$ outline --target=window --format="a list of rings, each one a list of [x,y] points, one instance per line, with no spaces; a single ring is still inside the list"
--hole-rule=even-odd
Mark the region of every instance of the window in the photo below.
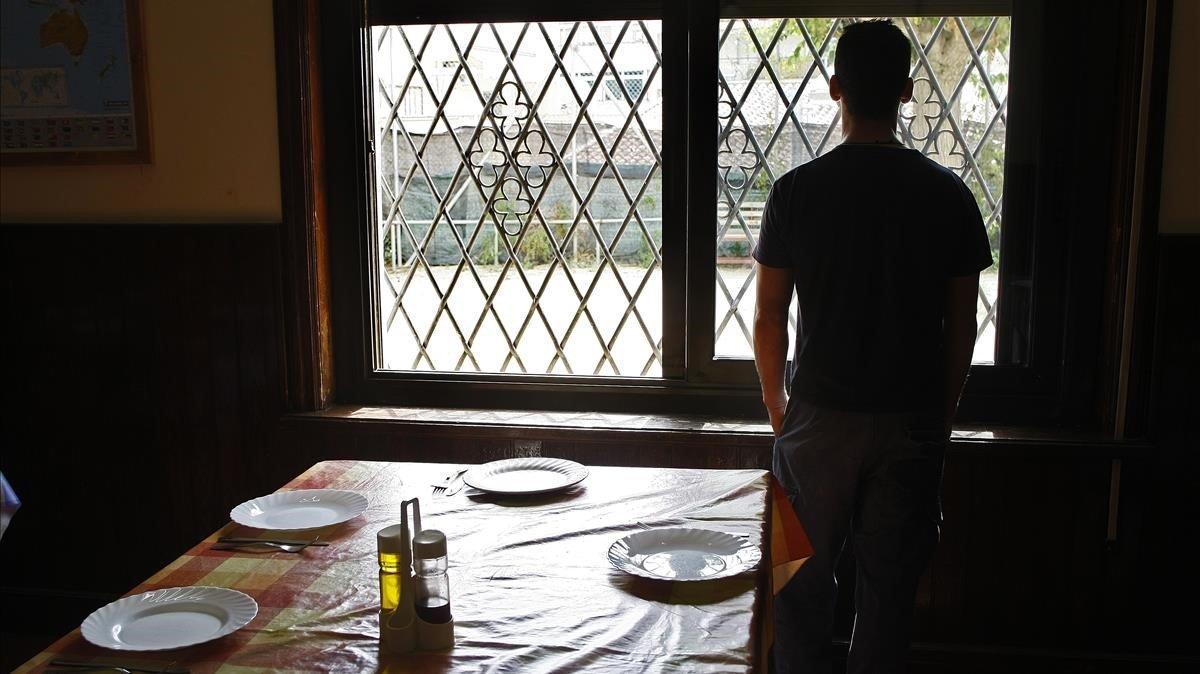
[[[839,30],[856,19],[841,17],[811,18],[780,17],[721,19],[719,43],[717,164],[719,176],[717,222],[715,352],[718,357],[753,358],[751,322],[754,305],[754,275],[751,256],[767,194],[777,176],[836,147],[841,137],[838,106],[827,95]],[[902,142],[958,173],[975,195],[993,246],[993,259],[999,258],[1011,22],[1008,16],[928,16],[893,18],[913,44],[914,99],[900,110],[897,131]],[[998,295],[997,266],[981,274],[975,363],[994,363],[995,323]]]
[[[769,185],[782,173],[831,149],[840,141],[839,119],[826,91],[838,34],[846,22],[889,14],[914,45],[915,99],[900,110],[898,131],[903,142],[959,173],[979,201],[999,264],[983,274],[978,315],[980,326],[969,396],[978,401],[1057,395],[1067,278],[1056,270],[1074,234],[1057,232],[1035,192],[1052,193],[1054,175],[1029,170],[1056,143],[1043,133],[1052,108],[1032,93],[1050,86],[1041,77],[1037,53],[1055,53],[1037,3],[1020,4],[1026,19],[1011,16],[1006,0],[688,2],[618,1],[587,8],[530,0],[518,4],[458,3],[417,11],[405,3],[371,2],[363,33],[326,31],[325,72],[357,93],[331,99],[330,134],[353,128],[362,144],[330,143],[331,164],[363,167],[336,173],[331,208],[358,212],[359,227],[338,230],[339,336],[339,389],[364,402],[740,413],[757,413],[760,406],[750,347],[754,271],[749,261]],[[1023,83],[1025,95],[1009,98],[1010,82]],[[343,19],[362,7],[327,9]],[[1019,57],[1012,36],[1025,38]],[[345,82],[360,67],[361,83]]]
[[[378,363],[382,369],[647,377],[662,376],[662,145],[661,21],[625,21],[415,25],[377,26],[372,30],[379,268]],[[395,101],[408,99],[426,85],[432,116],[408,114]],[[650,63],[650,69],[631,70],[628,65]]]

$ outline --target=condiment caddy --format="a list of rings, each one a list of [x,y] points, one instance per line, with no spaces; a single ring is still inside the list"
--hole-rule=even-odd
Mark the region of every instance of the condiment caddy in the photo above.
[[[380,633],[383,650],[394,653],[404,653],[416,650],[439,650],[454,646],[454,622],[451,610],[449,583],[447,573],[447,547],[445,534],[435,529],[422,529],[419,499],[410,499],[402,503],[401,523],[381,529],[377,534],[380,574]],[[409,523],[409,507],[413,513],[411,529]]]

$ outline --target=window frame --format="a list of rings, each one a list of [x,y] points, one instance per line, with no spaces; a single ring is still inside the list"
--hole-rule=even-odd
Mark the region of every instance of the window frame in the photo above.
[[[334,292],[324,305],[331,318],[332,355],[314,368],[334,380],[314,406],[329,402],[460,407],[719,414],[725,416],[764,416],[752,361],[712,357],[716,239],[711,233],[717,185],[709,172],[670,170],[674,166],[715,166],[716,88],[702,85],[718,65],[716,43],[722,9],[776,16],[989,14],[1008,0],[857,1],[655,2],[635,0],[582,8],[541,0],[501,5],[494,3],[319,3],[312,27],[320,33],[307,54],[320,76],[313,99],[319,104],[325,165],[322,206],[329,215],[327,279]],[[684,312],[663,312],[663,378],[583,377],[540,375],[378,371],[373,367],[375,291],[368,255],[373,209],[370,109],[369,14],[375,23],[422,23],[656,18],[663,21],[664,114],[686,100],[682,115],[688,122],[663,128],[663,306],[684,306]],[[1034,0],[1012,0],[1013,42],[1009,70],[1022,72],[1026,96],[1010,94],[1006,152],[1003,247],[1015,240],[1028,255],[1001,255],[1000,293],[1027,291],[1028,322],[1000,307],[997,326],[1027,326],[1030,352],[1022,366],[974,365],[960,411],[960,422],[1087,423],[1091,411],[1066,403],[1068,394],[1094,389],[1095,374],[1085,374],[1079,364],[1095,358],[1094,344],[1071,345],[1098,311],[1080,296],[1086,275],[1079,270],[1103,258],[1103,237],[1088,237],[1085,257],[1059,268],[1081,236],[1046,225],[1060,216],[1053,199],[1042,197],[1058,183],[1036,169],[1052,155],[1044,142],[1055,124],[1048,104],[1036,96],[1050,87],[1040,71],[1050,31],[1045,26],[1046,9]],[[281,119],[287,84],[281,76]],[[1014,146],[1028,155],[1012,162]],[[1014,224],[1022,211],[1027,228]],[[1015,190],[1030,196],[1009,199]],[[1059,119],[1056,129],[1071,126]]]

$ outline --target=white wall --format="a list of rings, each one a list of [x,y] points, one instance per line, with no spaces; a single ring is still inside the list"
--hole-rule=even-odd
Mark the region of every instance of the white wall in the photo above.
[[[268,0],[210,0],[187,2],[180,0],[143,0],[143,9],[153,160],[151,165],[118,166],[4,167],[0,172],[0,219],[6,222],[280,222],[281,216],[272,2]]]

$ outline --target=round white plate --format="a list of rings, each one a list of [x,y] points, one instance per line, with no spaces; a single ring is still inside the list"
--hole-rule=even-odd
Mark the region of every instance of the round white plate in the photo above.
[[[368,500],[361,494],[353,491],[324,489],[310,489],[279,492],[249,500],[233,508],[230,513],[231,520],[241,525],[268,530],[293,530],[317,528],[347,521],[363,513],[368,505]]]
[[[95,611],[86,618],[81,627],[82,636],[91,643],[104,648],[131,651],[153,651],[179,648],[209,641],[229,634],[245,626],[257,615],[258,606],[254,599],[244,593],[221,587],[196,586],[164,589],[122,598]]]
[[[761,550],[743,538],[722,532],[690,528],[663,528],[637,532],[617,541],[609,548],[608,559],[617,569],[634,575],[658,580],[691,581],[709,580],[737,575],[756,566],[761,559]]]
[[[588,476],[588,469],[579,463],[567,460],[547,458],[518,458],[495,461],[471,468],[464,476],[464,482],[469,486],[484,492],[513,495],[526,495],[546,493],[563,489],[577,484]]]

